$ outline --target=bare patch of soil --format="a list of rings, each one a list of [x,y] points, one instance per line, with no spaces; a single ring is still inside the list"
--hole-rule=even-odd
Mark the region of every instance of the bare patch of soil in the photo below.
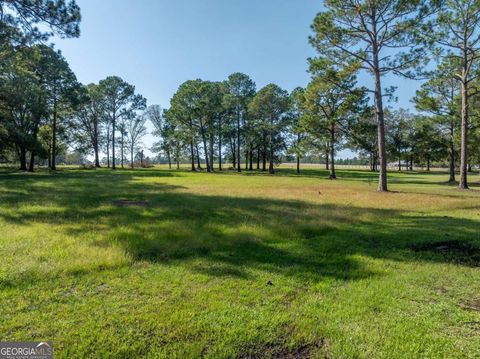
[[[480,248],[470,243],[454,240],[425,243],[413,246],[412,249],[417,252],[431,252],[441,254],[455,262],[466,265],[476,266],[480,266]]]
[[[315,344],[309,344],[294,348],[288,348],[283,346],[279,344],[272,344],[261,347],[251,351],[250,353],[245,353],[238,356],[238,359],[261,359],[265,358],[276,359],[306,359],[313,358],[317,354],[317,350],[325,345],[323,340]]]
[[[116,200],[112,202],[114,203],[113,204],[118,207],[145,207],[147,204],[147,202],[143,201],[125,200]]]
[[[464,309],[476,311],[480,312],[480,299],[475,299],[477,300],[470,301],[463,304],[462,306]]]

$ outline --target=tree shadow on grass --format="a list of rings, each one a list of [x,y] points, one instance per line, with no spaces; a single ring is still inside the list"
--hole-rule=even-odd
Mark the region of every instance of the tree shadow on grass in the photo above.
[[[69,173],[39,181],[22,178],[5,185],[0,195],[0,203],[12,206],[38,204],[18,211],[0,211],[0,218],[8,222],[27,226],[32,223],[46,223],[69,236],[80,237],[87,231],[94,231],[98,237],[91,246],[121,246],[132,260],[187,266],[190,270],[216,277],[250,278],[258,271],[291,277],[299,281],[316,282],[328,277],[338,280],[355,280],[383,274],[370,268],[359,256],[409,262],[455,263],[466,266],[479,266],[478,258],[437,249],[447,240],[467,244],[476,252],[480,247],[479,221],[447,217],[415,215],[397,210],[355,207],[336,204],[313,204],[300,201],[199,195],[182,191],[180,186],[158,183],[146,183],[135,181],[136,173],[108,176],[104,182],[101,178]],[[118,198],[145,201],[145,206],[119,207],[112,202]],[[40,206],[47,197],[53,206]]]
[[[449,186],[455,188],[459,184],[448,182],[448,172],[433,171],[429,172],[425,171],[404,171],[388,170],[390,184],[405,184],[436,185]],[[336,170],[337,180],[375,183],[378,181],[378,172],[374,172],[364,169],[343,169],[341,168]],[[302,169],[299,175],[294,168],[278,168],[274,176],[279,177],[295,177],[329,179],[330,172],[327,169],[307,167],[309,168]],[[267,172],[255,170],[253,171],[246,171],[242,172],[243,175],[252,176],[272,176]],[[469,185],[473,188],[480,187],[480,183],[470,176],[470,181]],[[225,173],[237,174],[235,171]],[[427,176],[431,179],[422,178],[422,176]],[[469,175],[474,177],[474,174]]]

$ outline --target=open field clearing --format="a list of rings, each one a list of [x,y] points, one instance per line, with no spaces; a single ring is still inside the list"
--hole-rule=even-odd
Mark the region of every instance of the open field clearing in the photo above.
[[[478,358],[480,353],[480,194],[479,177],[471,177],[474,190],[461,192],[446,183],[446,173],[390,173],[391,193],[376,193],[376,174],[365,171],[338,170],[338,181],[326,180],[327,172],[310,167],[297,176],[292,169],[282,167],[274,177],[260,173],[193,173],[162,168],[138,170],[84,170],[64,169],[54,174],[43,172],[32,174],[2,171],[0,177],[0,332],[3,340],[53,340],[56,358],[94,357],[239,358],[246,357],[333,358]]]

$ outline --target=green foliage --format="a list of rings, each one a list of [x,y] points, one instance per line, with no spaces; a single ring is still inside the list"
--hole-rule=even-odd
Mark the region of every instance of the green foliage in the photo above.
[[[54,35],[62,37],[78,37],[80,34],[79,24],[81,19],[80,9],[74,0],[9,0],[0,2],[0,42],[3,46],[7,41],[22,42],[43,41]],[[44,26],[50,30],[45,31]],[[42,26],[41,30],[38,25]]]
[[[316,34],[310,38],[311,43],[324,57],[337,62],[341,67],[363,69],[368,71],[393,72],[405,75],[411,75],[408,70],[424,62],[426,40],[421,38],[421,32],[428,28],[422,21],[432,10],[425,1],[395,1],[387,0],[377,1],[365,0],[361,1],[347,0],[326,0],[324,4],[326,10],[317,15],[312,27]],[[390,48],[396,51],[386,56],[377,56],[381,53],[389,51]]]
[[[95,166],[100,167],[99,152],[106,139],[104,133],[105,120],[102,101],[103,96],[99,85],[94,84],[90,84],[83,87],[77,108],[73,117],[72,130],[73,128],[73,137],[77,150],[83,153],[93,153],[95,157]]]
[[[431,4],[420,0],[416,1],[366,0],[359,1],[353,0],[324,0],[325,10],[317,15],[312,26],[314,33],[310,38],[311,43],[319,53],[324,61],[333,62],[335,66],[348,73],[361,71],[365,71],[372,76],[374,86],[369,91],[374,94],[376,119],[378,126],[378,153],[380,165],[379,191],[387,191],[387,164],[385,130],[383,98],[385,94],[392,96],[394,89],[383,90],[382,79],[386,74],[391,73],[407,77],[413,77],[420,67],[428,62],[428,57],[425,52],[425,47],[431,43],[422,35],[428,28],[426,21],[436,9],[436,4]]]
[[[107,144],[112,143],[112,168],[116,169],[116,159],[115,142],[117,130],[118,130],[117,125],[118,121],[123,121],[132,116],[138,111],[144,110],[146,107],[146,99],[139,94],[135,94],[135,87],[117,76],[110,76],[99,82],[99,88],[102,95],[102,106],[104,117],[109,123],[111,127],[111,131],[107,136]]]
[[[259,90],[249,105],[249,110],[250,118],[254,119],[256,123],[256,129],[266,134],[266,138],[265,147],[269,147],[268,158],[270,163],[269,168],[270,173],[274,173],[274,163],[278,161],[278,151],[283,149],[285,145],[284,140],[283,133],[288,124],[288,112],[291,106],[291,100],[288,92],[282,89],[278,86],[274,84],[270,84]]]
[[[423,165],[430,169],[432,163],[441,161],[447,157],[448,153],[448,139],[442,131],[431,118],[425,117],[420,117],[413,123],[414,127],[412,137],[410,141],[412,145],[412,152],[418,164]]]
[[[291,141],[290,152],[294,154],[299,160],[308,152],[308,143],[305,138],[307,134],[302,122],[302,118],[304,118],[306,112],[305,103],[305,89],[297,86],[290,95],[291,108],[289,112],[289,126],[288,133],[290,133],[292,138]]]

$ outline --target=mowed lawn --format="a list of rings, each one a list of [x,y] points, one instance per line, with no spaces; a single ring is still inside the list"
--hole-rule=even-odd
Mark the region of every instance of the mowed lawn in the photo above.
[[[292,169],[283,168],[274,176],[258,173],[194,173],[156,168],[140,170],[86,170],[64,169],[53,175],[43,170],[32,175],[5,170],[0,171],[0,341],[52,340],[56,358],[271,358],[480,358],[480,176],[471,177],[474,191],[460,192],[446,183],[446,173],[390,173],[391,194],[376,193],[376,174],[358,170],[341,170],[337,181],[327,180],[327,172],[311,167],[296,175]]]

